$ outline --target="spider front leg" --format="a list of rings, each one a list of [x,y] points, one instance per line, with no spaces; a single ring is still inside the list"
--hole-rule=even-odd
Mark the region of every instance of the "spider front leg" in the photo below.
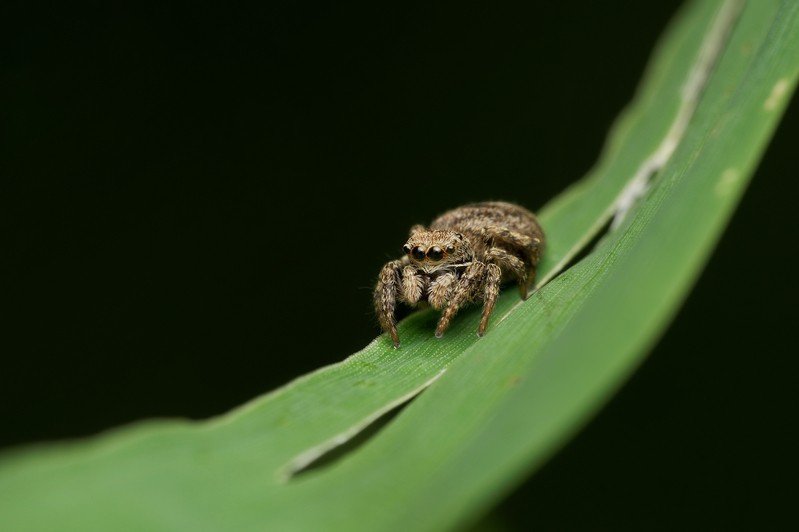
[[[418,274],[416,269],[410,265],[406,265],[402,270],[401,293],[401,299],[409,305],[414,306],[418,303],[421,298],[424,291],[425,284],[423,278]]]
[[[386,264],[382,269],[379,275],[377,284],[374,293],[374,302],[376,314],[381,327],[384,331],[388,332],[395,348],[399,347],[400,342],[396,326],[396,322],[395,313],[397,296],[401,283],[401,273],[403,265],[402,260],[395,260]]]
[[[452,290],[457,280],[457,276],[454,272],[450,272],[438,276],[430,285],[428,293],[428,301],[433,308],[437,310],[441,310],[446,305],[450,298]]]
[[[441,337],[452,319],[462,305],[472,301],[475,297],[483,283],[487,265],[481,262],[474,261],[466,268],[455,286],[452,290],[451,298],[439,321],[435,334],[436,337]]]

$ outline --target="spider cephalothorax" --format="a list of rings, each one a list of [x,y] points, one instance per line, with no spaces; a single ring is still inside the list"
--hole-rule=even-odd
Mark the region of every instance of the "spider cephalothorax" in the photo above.
[[[427,230],[420,226],[415,226],[407,243],[403,246],[403,250],[408,258],[410,263],[428,273],[432,273],[444,269],[450,269],[458,265],[472,260],[473,254],[470,244],[461,234],[451,230]]]
[[[407,243],[403,246],[404,256],[385,265],[380,274],[374,295],[376,312],[382,328],[390,334],[395,347],[400,346],[394,314],[397,300],[413,306],[424,300],[437,310],[443,310],[435,335],[440,338],[459,307],[481,298],[484,302],[483,314],[477,334],[482,336],[494,307],[501,281],[517,280],[522,298],[526,299],[528,284],[534,282],[535,270],[544,244],[544,235],[534,215],[522,207],[505,202],[486,202],[461,207],[448,212],[433,221],[428,228],[414,225]]]

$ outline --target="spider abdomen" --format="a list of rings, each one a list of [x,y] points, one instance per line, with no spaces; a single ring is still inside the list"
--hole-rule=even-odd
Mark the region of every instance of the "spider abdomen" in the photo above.
[[[430,229],[447,229],[460,232],[470,242],[476,260],[484,260],[488,250],[495,246],[512,253],[533,267],[539,262],[544,242],[544,234],[535,216],[528,210],[520,206],[505,202],[483,202],[463,206],[447,212],[435,219],[430,225]]]

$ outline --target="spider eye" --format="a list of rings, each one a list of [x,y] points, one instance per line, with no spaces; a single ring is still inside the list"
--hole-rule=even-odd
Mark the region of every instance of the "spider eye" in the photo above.
[[[440,247],[436,246],[432,246],[427,252],[427,257],[431,259],[432,260],[436,261],[441,259],[443,255],[443,251]]]
[[[454,246],[450,245],[449,244],[446,248],[446,252],[449,254],[455,253],[454,252],[455,250]]]
[[[412,255],[416,260],[420,261],[424,259],[425,255],[425,250],[420,246],[418,246],[412,249]]]
[[[409,254],[411,251],[411,247],[407,244],[406,243],[403,247],[403,250],[405,254]]]

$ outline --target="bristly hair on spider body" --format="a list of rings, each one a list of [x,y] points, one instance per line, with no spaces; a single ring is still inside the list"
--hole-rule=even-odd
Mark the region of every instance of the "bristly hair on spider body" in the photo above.
[[[483,202],[466,205],[447,212],[437,218],[427,228],[418,224],[411,228],[409,238],[403,247],[404,255],[399,259],[391,261],[382,268],[374,293],[375,310],[382,329],[389,333],[395,348],[399,347],[400,341],[396,326],[395,312],[398,301],[413,306],[424,300],[442,313],[435,332],[436,337],[441,337],[460,307],[479,300],[483,300],[483,311],[477,334],[482,337],[487,326],[503,282],[517,281],[521,298],[526,300],[529,286],[534,284],[536,268],[544,248],[545,236],[534,214],[521,206],[504,202]]]

